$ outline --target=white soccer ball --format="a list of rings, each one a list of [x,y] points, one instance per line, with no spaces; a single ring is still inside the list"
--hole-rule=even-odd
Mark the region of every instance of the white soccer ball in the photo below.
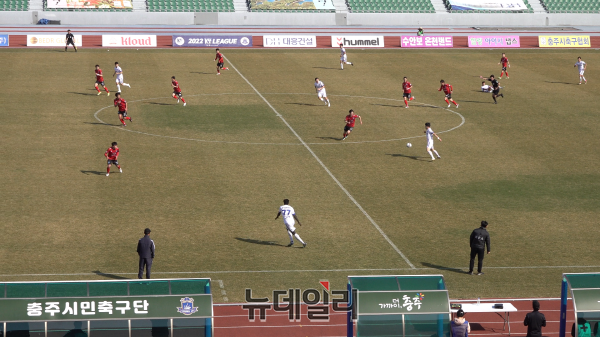
[[[406,145],[409,149],[410,147],[411,149],[412,145],[411,143],[407,143]]]

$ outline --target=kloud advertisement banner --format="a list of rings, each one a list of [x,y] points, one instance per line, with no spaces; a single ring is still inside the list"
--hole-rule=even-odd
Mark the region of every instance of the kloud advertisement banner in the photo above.
[[[453,36],[401,36],[401,47],[404,48],[453,48]]]
[[[523,11],[528,9],[523,0],[448,0],[452,10],[478,10],[501,11]]]
[[[468,47],[471,48],[520,48],[520,40],[519,36],[468,36]]]
[[[369,47],[384,47],[384,36],[364,36],[358,35],[356,36],[332,36],[331,41],[332,47],[339,47],[341,43],[346,47],[362,47],[360,48]]]
[[[546,35],[544,36],[539,36],[539,47],[554,48],[590,48],[591,46],[590,35],[583,36],[563,35],[559,36],[551,35],[553,36]]]
[[[218,35],[214,36],[210,35],[172,35],[172,46],[175,47],[252,47],[252,35]]]
[[[156,35],[102,35],[102,47],[133,47],[137,48],[142,47],[157,47],[157,40]]]
[[[42,47],[64,47],[66,44],[66,34],[60,35],[52,35],[32,34],[27,36],[27,46]],[[74,34],[74,42],[76,46],[81,47],[82,45],[82,35]]]
[[[316,47],[316,36],[312,35],[264,35],[263,38],[263,46],[266,47]]]
[[[9,45],[9,35],[2,34],[4,35],[0,35],[0,47],[8,47]]]

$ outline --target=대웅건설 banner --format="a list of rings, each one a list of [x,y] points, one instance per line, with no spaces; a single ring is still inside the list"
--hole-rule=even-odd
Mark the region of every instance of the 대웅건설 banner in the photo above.
[[[62,8],[66,9],[70,8],[73,9],[77,8],[96,9],[111,9],[109,8],[120,9],[133,8],[131,0],[47,0],[47,8]]]
[[[157,47],[157,40],[156,35],[102,35],[102,46],[105,47]]]
[[[252,47],[252,35],[214,35],[216,36],[208,35],[172,35],[172,43],[173,47]]]
[[[501,10],[522,11],[528,9],[522,0],[448,0],[451,6],[451,10]]]
[[[471,48],[520,48],[520,40],[519,36],[513,36],[497,35],[495,36],[468,36],[468,47]]]
[[[384,47],[384,36],[366,36],[357,35],[353,36],[332,36],[331,39],[332,47],[339,47],[340,44],[342,44],[346,47],[362,47],[360,48],[369,47]]]
[[[401,36],[401,47],[404,48],[453,48],[453,36]]]
[[[311,36],[305,35],[264,35],[263,38],[263,46],[266,47],[316,47],[316,36],[312,35]]]
[[[58,35],[31,34],[27,35],[27,46],[46,47],[64,47],[66,44],[66,34]],[[78,34],[74,34],[74,42],[76,46],[81,47],[82,45],[82,35]]]
[[[538,37],[539,43],[539,47],[562,48],[591,48],[591,43],[590,36],[588,35],[584,36],[580,35],[573,36],[575,35],[546,35]]]

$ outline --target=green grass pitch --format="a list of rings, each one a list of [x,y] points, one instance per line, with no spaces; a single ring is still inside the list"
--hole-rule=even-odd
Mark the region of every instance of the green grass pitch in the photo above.
[[[136,244],[144,228],[150,226],[157,248],[153,277],[209,277],[223,281],[230,302],[244,301],[244,288],[253,288],[257,297],[276,289],[318,287],[318,280],[329,279],[334,289],[344,289],[347,275],[444,273],[452,297],[559,296],[561,272],[596,271],[600,232],[596,230],[600,213],[599,100],[600,56],[595,50],[509,50],[510,78],[501,80],[505,96],[494,106],[491,95],[479,92],[480,76],[499,75],[501,50],[348,50],[349,61],[356,63],[340,72],[338,50],[224,50],[230,70],[216,77],[213,50],[84,50],[78,51],[1,49],[4,66],[0,68],[0,138],[2,145],[0,279],[4,281],[94,279],[110,277],[135,277],[137,270]],[[467,276],[469,234],[483,219],[489,221],[493,252],[485,258],[484,277]],[[289,198],[303,224],[297,231],[308,244],[306,249],[284,247],[289,241],[281,220],[273,220],[284,198]],[[116,87],[111,76],[113,63],[118,60],[132,89],[122,88],[133,122],[123,129],[111,104]],[[276,113],[283,118],[416,268],[411,269]],[[123,173],[105,177],[104,152],[113,140],[119,143]],[[444,141],[434,143],[443,159],[429,162],[423,130],[427,121]],[[358,125],[348,139],[341,143],[345,115],[351,107],[362,117],[364,125]],[[112,96],[95,96],[94,64],[100,64]],[[458,108],[445,109],[443,94],[438,91],[440,78],[453,85]],[[416,100],[404,110],[400,84],[404,75],[413,83]],[[313,85],[314,77],[322,78],[332,103],[329,109],[317,99]],[[171,97],[170,76],[176,75],[188,104],[184,108]],[[587,85],[577,85],[576,56],[588,62]],[[276,111],[272,110],[242,77],[240,73],[261,93]],[[224,301],[217,292],[215,302]]]

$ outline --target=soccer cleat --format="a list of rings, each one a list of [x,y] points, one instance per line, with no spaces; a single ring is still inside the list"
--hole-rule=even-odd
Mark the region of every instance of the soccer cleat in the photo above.
[[[101,93],[99,90],[97,94],[99,96]]]
[[[110,92],[107,92],[107,96],[110,96]]]
[[[109,173],[106,173],[107,178],[109,175]]]
[[[293,244],[293,242],[291,242],[285,247],[291,247]]]
[[[347,137],[348,136],[344,136],[342,139],[342,141],[346,139]]]
[[[435,158],[432,158],[432,161],[435,161]]]
[[[508,75],[506,78],[509,79]]]
[[[130,116],[129,118],[130,122],[132,122],[132,118]]]
[[[468,272],[469,275],[473,275],[473,272],[471,271]]]
[[[184,108],[186,105],[186,103],[183,103]]]
[[[122,169],[120,168],[119,167],[119,172],[122,173]]]
[[[177,98],[177,105],[180,101],[179,98],[178,100]]]
[[[305,243],[303,243],[303,248],[305,248],[307,244]]]
[[[228,67],[226,67],[222,69],[226,70],[230,70],[229,69]]]
[[[406,104],[405,108],[409,108],[408,104],[407,106]]]
[[[215,74],[218,75],[220,75],[220,73]]]
[[[503,98],[504,98],[504,95],[502,94],[499,95]]]
[[[351,63],[350,62],[351,66],[355,65],[352,63]]]
[[[124,127],[128,126],[124,123],[121,125]]]
[[[456,107],[457,108],[460,106],[457,104]]]
[[[495,104],[497,104],[496,100],[494,103]]]
[[[452,107],[451,106],[451,104],[448,104],[448,108]]]
[[[482,272],[478,272],[477,275],[480,276],[485,274]]]
[[[441,156],[438,155],[437,158],[440,159],[441,159]]]
[[[330,101],[327,101],[327,104],[329,108],[330,106]]]

